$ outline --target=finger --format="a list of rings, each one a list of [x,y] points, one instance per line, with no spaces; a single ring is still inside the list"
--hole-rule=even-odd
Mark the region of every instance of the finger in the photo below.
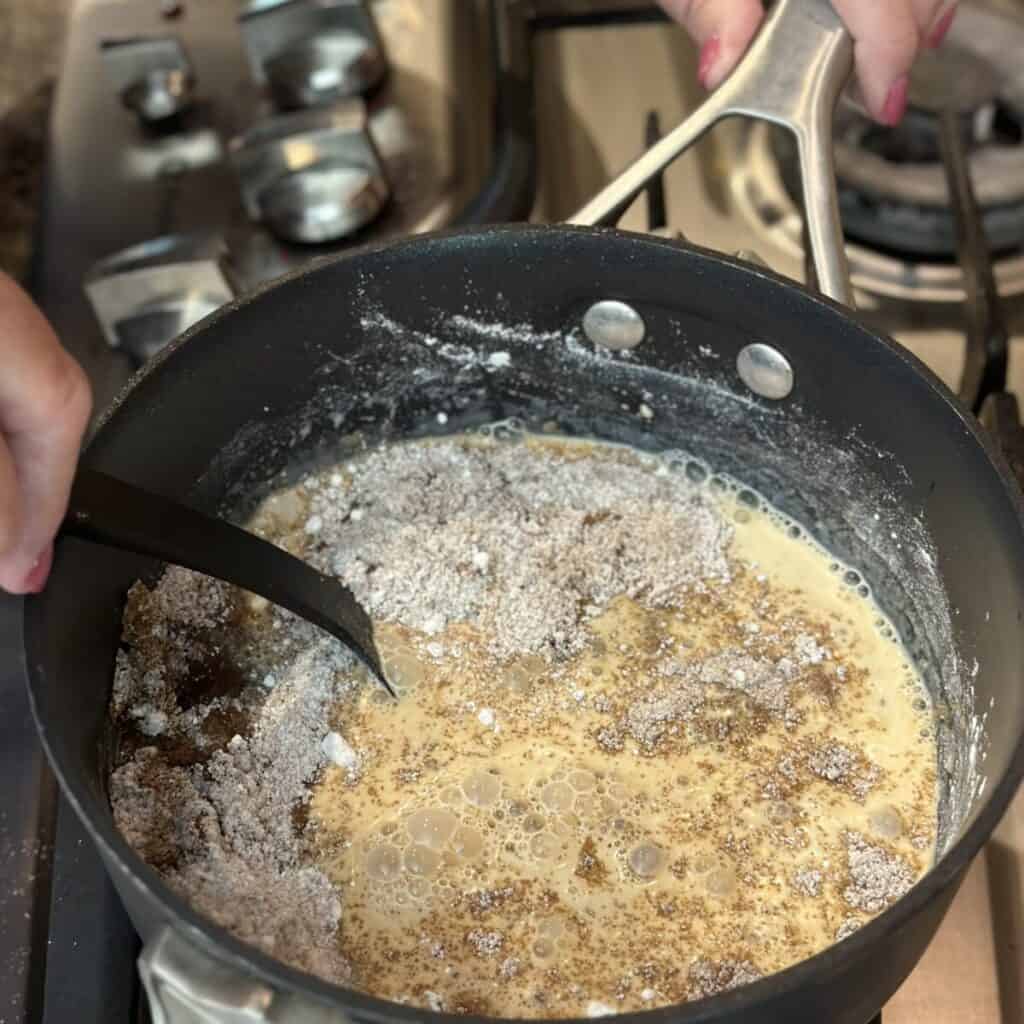
[[[16,524],[0,548],[0,587],[18,594],[40,589],[48,569],[50,545],[63,516],[82,436],[92,407],[88,383],[82,370],[60,345],[48,323],[28,297],[13,281],[0,273],[0,350],[3,354],[4,373],[0,375],[0,428],[16,481],[12,490],[10,479],[0,476],[5,496],[14,493],[18,509]]]
[[[953,23],[957,9],[957,0],[914,0],[915,17],[919,26],[924,44],[932,48],[940,46]]]
[[[832,0],[833,5],[842,18],[854,38],[857,75],[864,101],[872,117],[884,124],[896,124],[905,111],[910,69],[922,38],[911,0]]]
[[[704,88],[713,89],[728,75],[745,51],[763,17],[762,0],[660,0],[662,6],[670,16],[684,26],[701,50],[698,76]]]

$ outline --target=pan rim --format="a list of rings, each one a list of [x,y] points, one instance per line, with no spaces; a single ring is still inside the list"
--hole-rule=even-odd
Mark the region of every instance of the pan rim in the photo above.
[[[445,231],[374,244],[316,260],[219,308],[180,336],[135,375],[98,420],[84,458],[139,387],[195,337],[235,311],[260,300],[264,294],[330,267],[382,253],[416,252],[439,241],[452,238],[500,244],[516,239],[519,244],[554,235],[612,236],[632,245],[673,250],[785,289],[803,302],[823,307],[856,327],[868,339],[904,363],[958,420],[987,459],[1014,514],[1020,535],[1024,539],[1024,496],[993,438],[925,364],[903,347],[869,327],[854,312],[770,270],[688,243],[615,229],[572,226],[504,225]],[[464,1016],[406,1006],[337,985],[287,965],[249,945],[195,911],[123,840],[110,815],[95,822],[85,809],[94,796],[67,774],[55,754],[34,697],[40,668],[27,657],[40,621],[38,602],[30,598],[23,601],[21,658],[33,716],[46,754],[64,794],[110,865],[163,909],[179,931],[186,928],[210,954],[281,991],[296,992],[367,1020],[420,1022],[426,1019],[474,1024],[519,1018]],[[866,955],[884,934],[898,930],[959,879],[996,827],[1024,777],[1024,722],[1002,777],[989,788],[973,821],[907,894],[845,939],[804,960],[747,985],[700,1000],[618,1015],[622,1021],[669,1021],[696,1024],[755,1010],[763,1001],[795,995],[815,981],[820,972],[841,968]],[[558,1018],[568,1024],[582,1024],[587,1018]]]

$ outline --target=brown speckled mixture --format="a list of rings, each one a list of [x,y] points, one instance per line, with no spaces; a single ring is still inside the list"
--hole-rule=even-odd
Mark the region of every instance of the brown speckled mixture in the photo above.
[[[137,587],[129,603],[113,708],[126,738],[110,792],[119,825],[137,849],[200,908],[258,946],[327,977],[391,999],[449,1011],[525,1017],[596,1015],[681,1002],[747,983],[825,948],[900,897],[932,863],[935,824],[935,752],[925,691],[860,580],[744,494],[707,483],[698,464],[642,458],[623,450],[532,439],[526,444],[456,441],[396,446],[317,475],[263,505],[252,526],[350,583],[375,616],[391,679],[404,690],[397,705],[363,682],[336,644],[274,607],[175,569],[152,591]]]

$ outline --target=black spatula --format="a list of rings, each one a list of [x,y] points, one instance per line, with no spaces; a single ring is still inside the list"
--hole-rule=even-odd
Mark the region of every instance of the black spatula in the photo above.
[[[319,626],[352,650],[393,697],[395,692],[385,678],[370,619],[351,591],[336,579],[323,574],[282,549],[238,527],[95,470],[80,468],[74,480],[62,534],[166,561],[214,577],[258,595]]]

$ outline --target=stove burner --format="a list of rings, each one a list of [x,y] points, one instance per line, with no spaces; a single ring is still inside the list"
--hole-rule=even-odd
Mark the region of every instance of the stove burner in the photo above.
[[[900,257],[951,262],[955,259],[955,233],[940,153],[934,111],[952,106],[958,113],[989,241],[997,256],[1019,249],[1024,242],[1024,86],[1019,57],[1024,40],[1020,24],[966,5],[954,31],[942,49],[924,53],[911,75],[910,108],[902,124],[892,129],[875,125],[849,103],[837,112],[835,157],[844,228],[851,239]]]
[[[911,110],[896,129],[876,125],[851,103],[841,102],[835,125],[835,158],[839,200],[854,287],[875,297],[925,304],[963,303],[965,296],[962,274],[956,258],[956,235],[934,116],[928,112],[938,98],[958,110],[963,140],[1000,291],[1004,298],[1024,294],[1024,66],[1019,56],[1024,50],[1024,18],[974,1],[962,3],[947,41],[939,51],[925,55],[911,81]],[[803,237],[795,152],[785,134],[757,124],[738,131],[730,189],[737,211],[754,233],[750,245],[798,266],[803,263]]]

